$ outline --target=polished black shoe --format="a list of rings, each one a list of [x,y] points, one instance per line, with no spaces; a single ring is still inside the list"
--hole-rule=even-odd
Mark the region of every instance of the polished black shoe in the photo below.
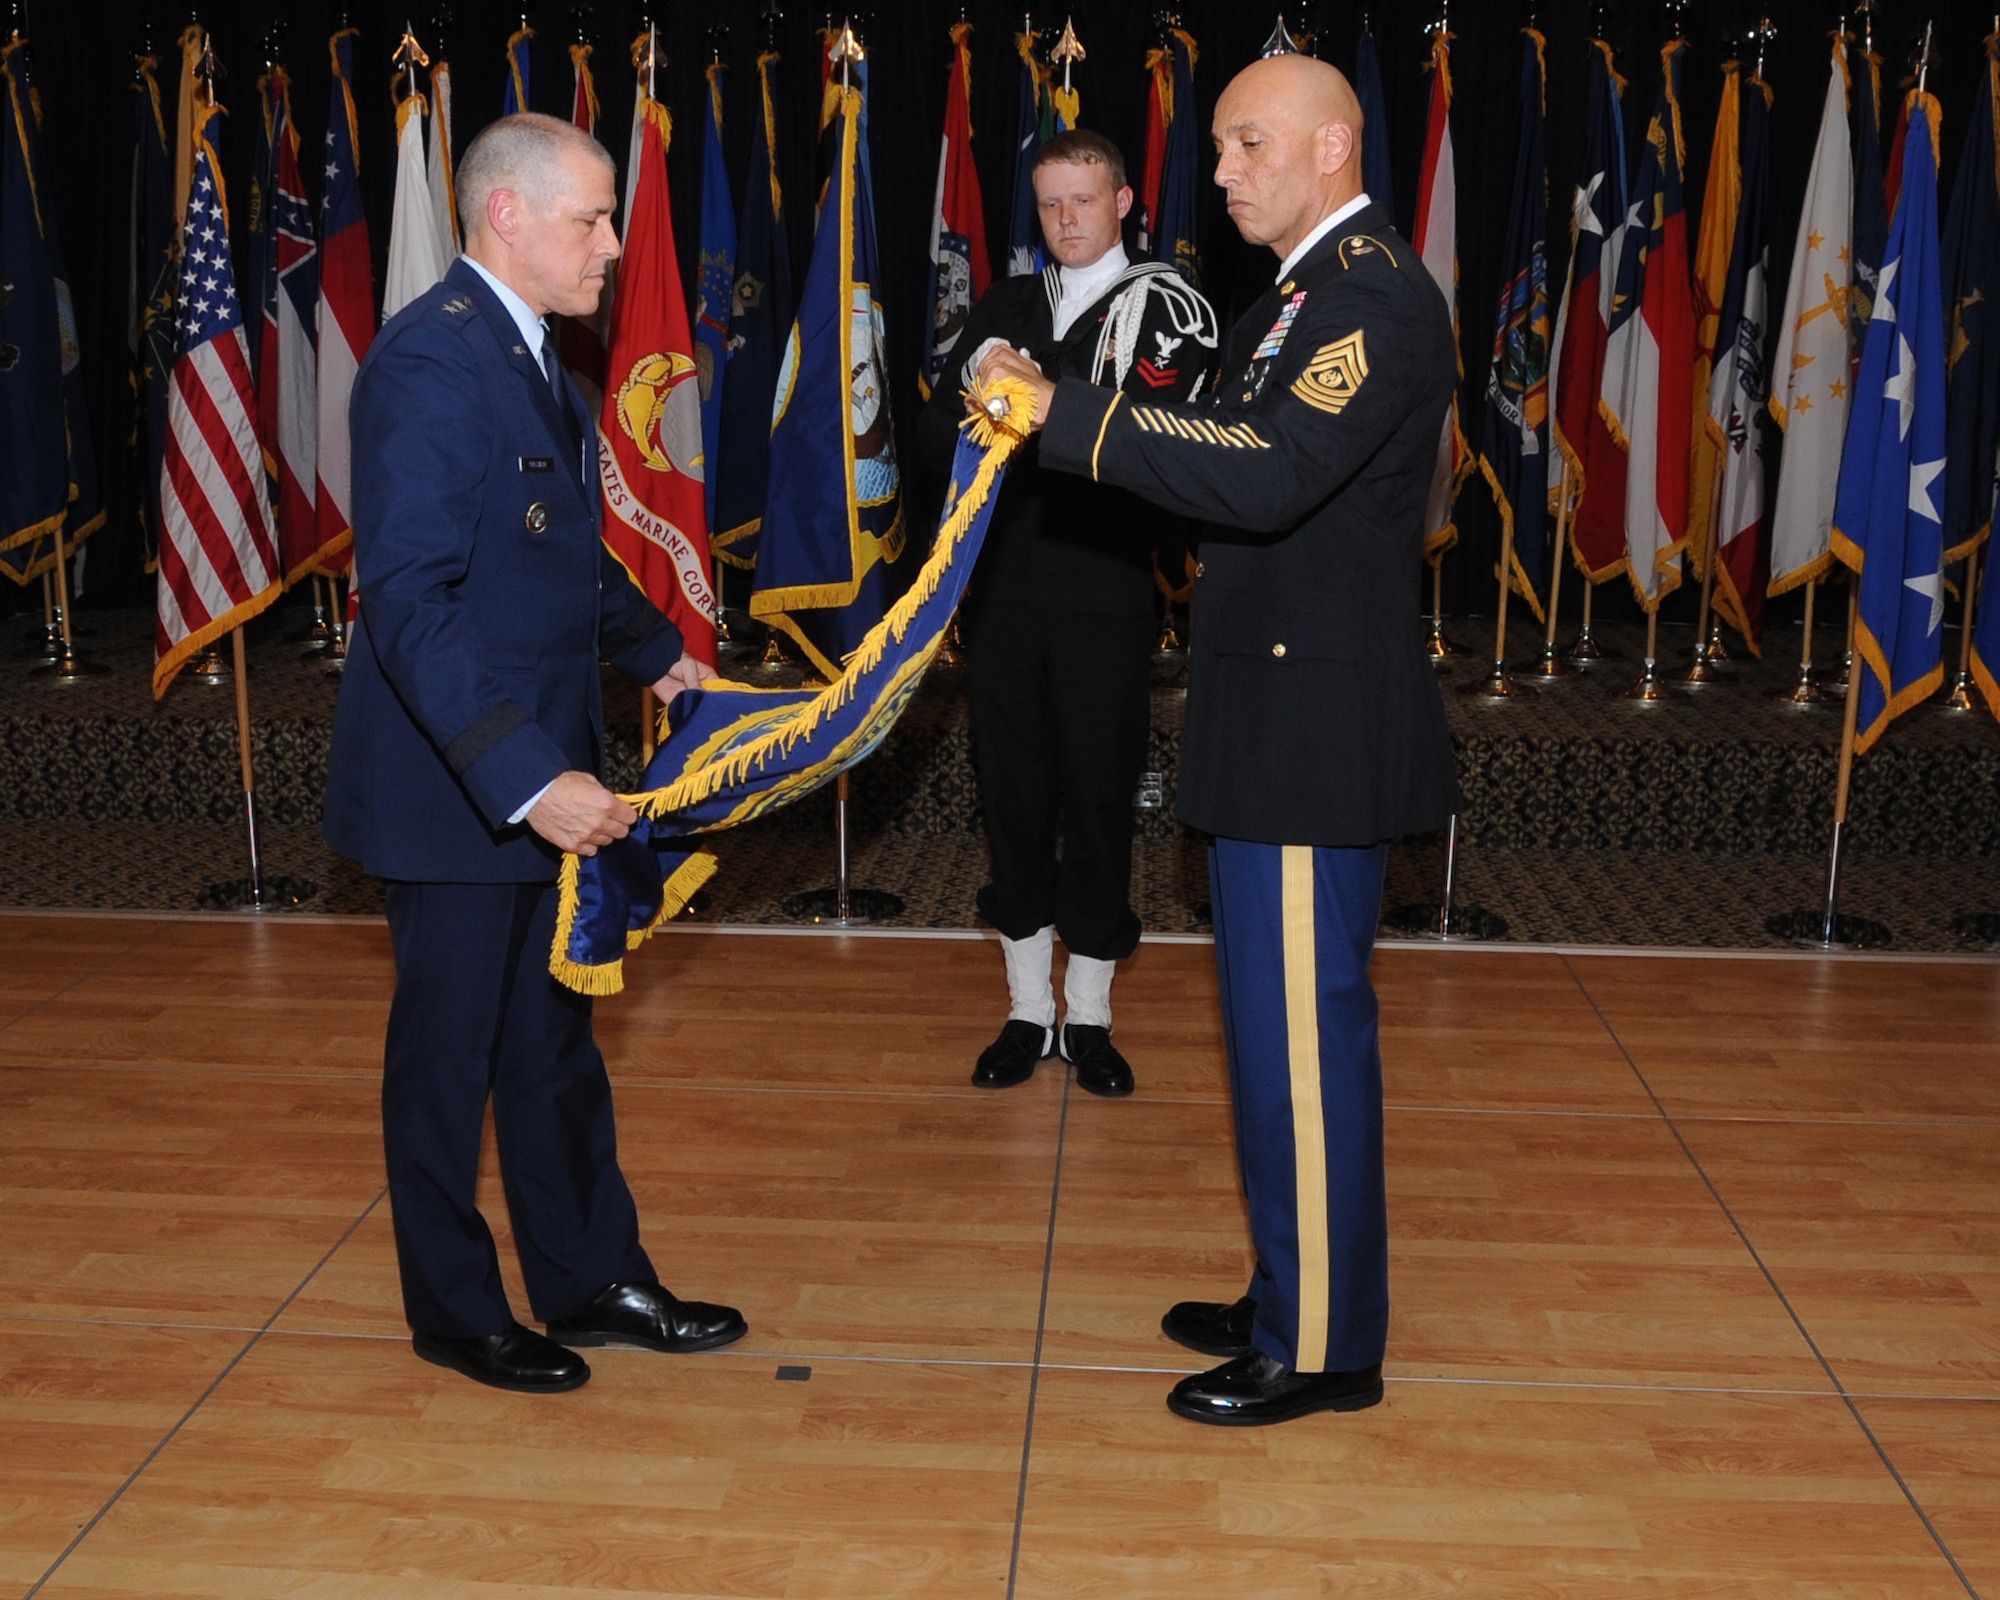
[[[1015,1086],[1031,1078],[1039,1062],[1049,1055],[1053,1030],[1041,1024],[1021,1019],[1009,1019],[994,1042],[980,1056],[971,1077],[974,1086],[990,1089],[1002,1089]]]
[[[1171,1390],[1166,1404],[1177,1415],[1204,1423],[1228,1426],[1259,1426],[1284,1422],[1319,1411],[1355,1411],[1378,1405],[1384,1394],[1380,1364],[1350,1372],[1300,1373],[1256,1350],[1205,1373],[1184,1379]]]
[[[491,1336],[463,1338],[415,1332],[411,1340],[416,1354],[425,1361],[454,1370],[489,1387],[524,1393],[560,1393],[578,1388],[588,1381],[592,1373],[583,1359],[516,1321],[502,1332]]]
[[[610,1283],[574,1315],[547,1323],[549,1338],[571,1347],[633,1347],[671,1353],[688,1353],[719,1347],[741,1339],[748,1326],[737,1309],[695,1301],[682,1301],[656,1283]]]
[[[1253,1298],[1245,1297],[1231,1304],[1190,1300],[1175,1304],[1162,1318],[1161,1329],[1170,1339],[1196,1352],[1220,1358],[1232,1358],[1250,1353],[1256,1303]]]
[[[1074,1066],[1078,1086],[1097,1096],[1114,1098],[1128,1096],[1134,1091],[1135,1081],[1131,1067],[1112,1044],[1108,1028],[1092,1025],[1074,1025],[1066,1023],[1061,1030],[1061,1055]]]

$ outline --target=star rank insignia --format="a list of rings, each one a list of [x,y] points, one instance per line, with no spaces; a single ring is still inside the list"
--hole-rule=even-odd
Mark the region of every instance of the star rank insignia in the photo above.
[[[456,315],[473,309],[473,302],[469,296],[460,296],[442,303],[441,310],[450,315]]]
[[[1339,415],[1358,391],[1368,374],[1363,330],[1356,330],[1353,334],[1321,347],[1291,386],[1292,392],[1305,403],[1333,415]]]

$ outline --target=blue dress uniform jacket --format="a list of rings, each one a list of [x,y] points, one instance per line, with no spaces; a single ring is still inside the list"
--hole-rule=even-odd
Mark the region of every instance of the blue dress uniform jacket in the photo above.
[[[1371,204],[1331,232],[1239,321],[1208,404],[1171,406],[1062,382],[1042,432],[1041,463],[1135,490],[1169,508],[1205,519],[1192,614],[1191,666],[1177,805],[1182,820],[1211,834],[1250,841],[1356,847],[1442,826],[1459,804],[1454,762],[1435,674],[1422,654],[1419,626],[1422,523],[1440,422],[1455,381],[1456,359],[1448,309],[1411,246],[1392,231],[1385,211]]]
[[[329,844],[381,878],[441,882],[528,882],[554,879],[560,855],[524,825],[506,819],[564,770],[600,771],[603,747],[599,655],[642,683],[658,680],[683,654],[680,636],[601,545],[598,476],[573,457],[571,438],[596,439],[573,387],[563,379],[570,424],[512,318],[478,273],[462,262],[379,333],[359,371],[350,408],[360,609],[336,716],[324,828]]]

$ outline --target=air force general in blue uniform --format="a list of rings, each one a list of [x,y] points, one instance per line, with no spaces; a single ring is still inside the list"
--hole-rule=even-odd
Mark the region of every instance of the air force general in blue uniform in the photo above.
[[[1329,65],[1294,55],[1255,63],[1231,83],[1216,107],[1217,174],[1241,233],[1280,260],[1270,287],[1237,324],[1209,404],[1152,403],[1067,379],[1048,393],[1040,464],[1125,488],[1205,522],[1194,600],[1189,685],[1177,812],[1211,836],[1212,913],[1238,1144],[1258,1263],[1246,1295],[1234,1303],[1183,1302],[1162,1322],[1170,1337],[1229,1362],[1177,1386],[1168,1404],[1193,1420],[1245,1426],[1379,1401],[1389,1302],[1378,1012],[1368,973],[1390,838],[1444,826],[1459,800],[1440,694],[1417,631],[1424,508],[1456,365],[1449,311],[1421,261],[1359,187],[1361,115],[1346,81]]]
[[[616,190],[602,148],[555,119],[526,116],[496,124],[469,147],[459,175],[468,255],[381,330],[359,372],[350,409],[359,612],[336,718],[324,828],[329,844],[384,880],[398,982],[388,1022],[383,1089],[385,1151],[404,1304],[418,1354],[490,1385],[533,1392],[576,1388],[590,1371],[565,1345],[627,1343],[668,1350],[710,1348],[745,1331],[736,1311],[677,1300],[658,1285],[617,1156],[610,1084],[592,1035],[590,1003],[548,975],[562,849],[590,852],[624,834],[634,815],[596,780],[604,757],[599,659],[671,696],[693,672],[678,634],[602,547],[592,421],[545,335],[542,314],[592,310],[617,243],[609,219]],[[531,1305],[553,1340],[516,1323],[502,1286],[493,1238],[474,1201],[485,1106],[491,1097],[505,1196]]]

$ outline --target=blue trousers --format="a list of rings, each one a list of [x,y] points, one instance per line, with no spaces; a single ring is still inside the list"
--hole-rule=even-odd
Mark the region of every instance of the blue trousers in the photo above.
[[[504,1330],[512,1320],[493,1237],[475,1199],[485,1108],[491,1098],[505,1198],[533,1314],[541,1321],[573,1314],[609,1282],[655,1280],[639,1238],[635,1205],[617,1160],[611,1090],[591,1029],[591,1001],[559,985],[546,970],[558,908],[554,884],[390,884],[385,897],[398,978],[387,1034],[382,1095],[384,1141],[400,1277],[407,1319],[415,1330],[452,1337],[480,1337]]]
[[[1217,838],[1210,853],[1213,925],[1240,1164],[1258,1261],[1248,1293],[1257,1302],[1253,1347],[1299,1372],[1348,1371],[1375,1365],[1385,1350],[1389,1301],[1381,1072],[1377,1000],[1367,975],[1384,887],[1387,846],[1350,849],[1272,845]]]

